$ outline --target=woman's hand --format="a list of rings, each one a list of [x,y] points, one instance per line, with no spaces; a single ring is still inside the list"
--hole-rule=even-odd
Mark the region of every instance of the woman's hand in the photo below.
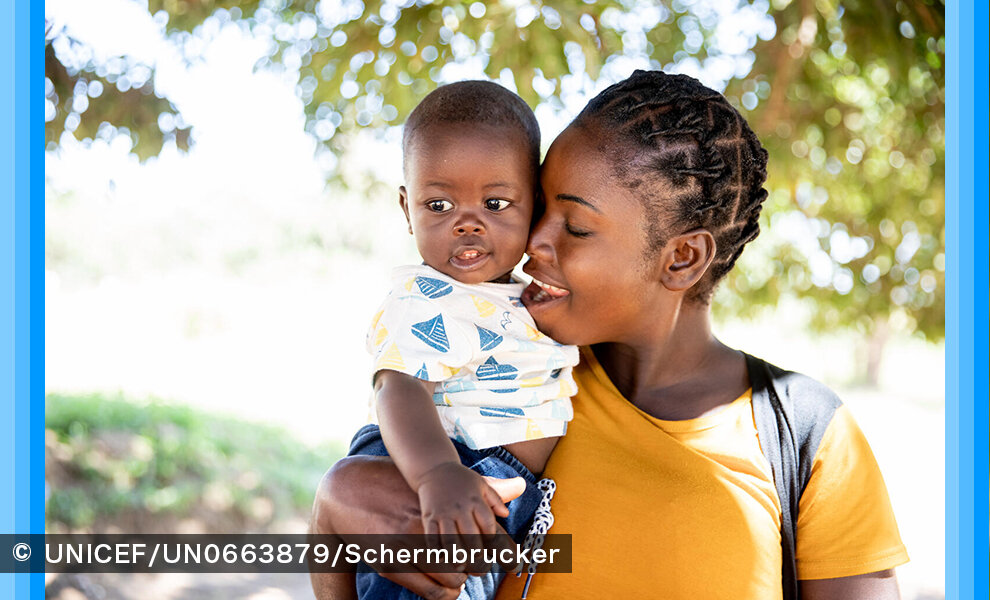
[[[417,491],[422,515],[423,528],[426,534],[432,536],[460,535],[465,536],[494,535],[498,527],[495,516],[508,517],[509,511],[498,495],[481,476],[458,462],[448,462],[436,466],[420,478]]]
[[[341,460],[328,471],[321,482],[315,498],[310,531],[317,534],[387,534],[398,533],[423,534],[422,521],[418,498],[388,457],[355,456]],[[462,573],[416,573],[390,573],[381,575],[427,599],[452,600],[456,598],[467,576]],[[311,582],[317,599],[345,600],[356,597],[353,574],[325,573],[311,573]],[[499,497],[501,503],[509,502],[525,491],[525,482],[522,478],[496,479],[485,477],[485,482]]]

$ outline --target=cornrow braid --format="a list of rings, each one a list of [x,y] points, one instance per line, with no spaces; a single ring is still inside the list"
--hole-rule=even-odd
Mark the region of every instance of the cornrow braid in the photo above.
[[[666,243],[665,233],[671,229],[687,230],[705,227],[716,240],[716,254],[707,279],[694,288],[693,297],[708,303],[716,284],[731,270],[746,244],[759,235],[759,214],[767,193],[763,186],[766,179],[767,153],[745,120],[722,95],[688,76],[637,70],[629,78],[606,89],[590,102],[574,121],[577,126],[594,127],[602,141],[600,148],[611,160],[616,177],[643,198],[648,212],[650,249],[657,250]]]

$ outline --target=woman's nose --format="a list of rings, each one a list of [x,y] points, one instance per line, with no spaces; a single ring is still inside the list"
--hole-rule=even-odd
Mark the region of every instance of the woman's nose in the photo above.
[[[553,247],[545,213],[537,222],[532,229],[527,243],[526,254],[537,259],[552,262],[553,252]]]

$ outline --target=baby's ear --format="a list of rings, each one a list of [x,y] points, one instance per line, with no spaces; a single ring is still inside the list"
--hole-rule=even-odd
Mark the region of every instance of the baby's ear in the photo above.
[[[686,291],[699,282],[707,271],[714,258],[716,251],[716,243],[711,233],[706,229],[699,228],[674,237],[668,241],[661,252],[661,283],[668,289],[672,291]]]
[[[410,234],[413,234],[408,205],[408,194],[406,188],[403,186],[399,186],[399,202],[407,220],[408,230]]]

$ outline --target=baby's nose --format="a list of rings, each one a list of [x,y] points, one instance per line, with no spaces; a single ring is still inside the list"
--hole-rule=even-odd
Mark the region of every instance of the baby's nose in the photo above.
[[[486,231],[483,221],[475,216],[471,215],[457,221],[454,226],[454,233],[459,236],[472,234],[477,235],[484,234]]]

